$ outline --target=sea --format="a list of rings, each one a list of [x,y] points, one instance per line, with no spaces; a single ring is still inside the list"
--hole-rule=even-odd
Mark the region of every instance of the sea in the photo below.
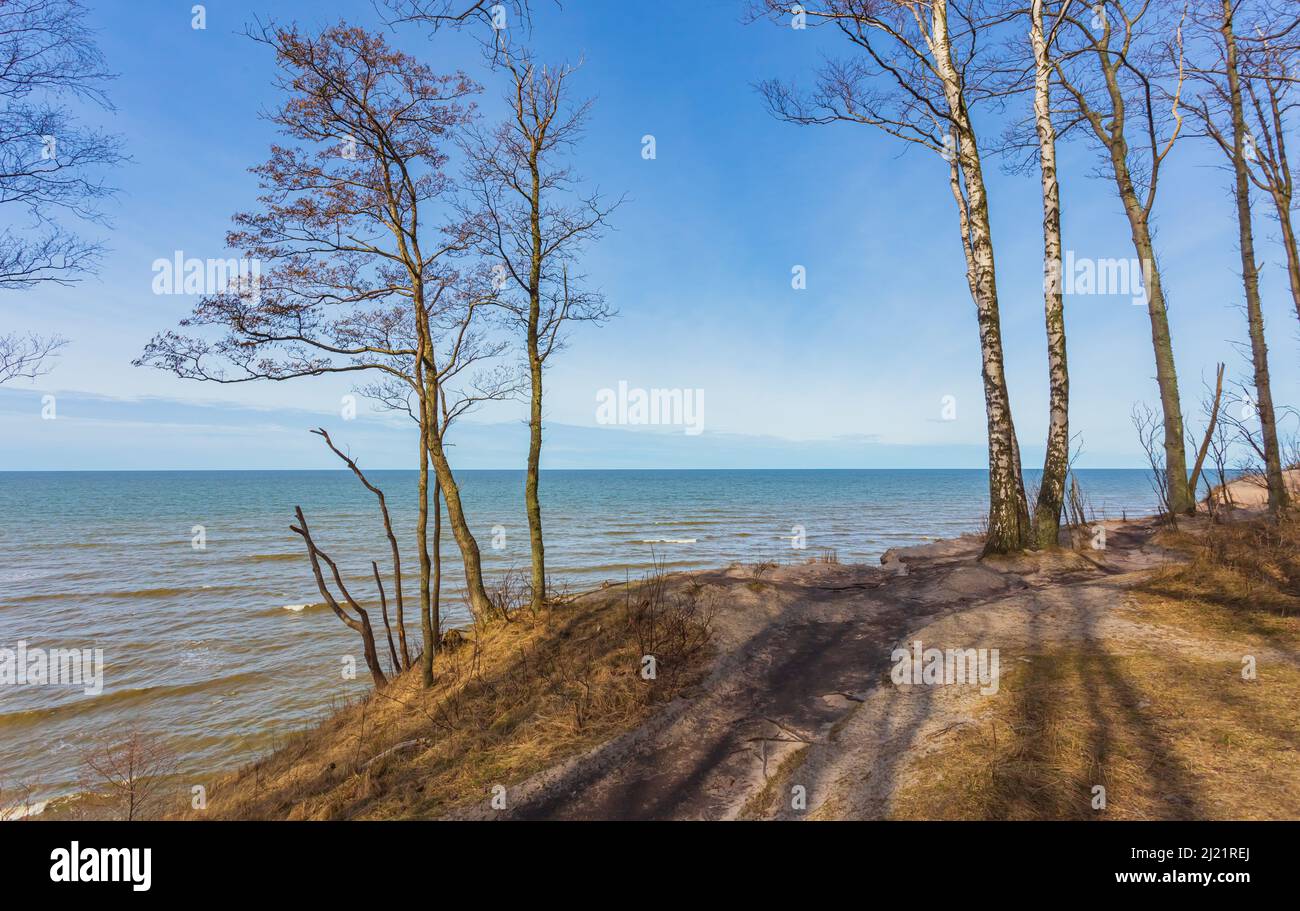
[[[132,729],[163,739],[178,758],[177,770],[198,782],[264,754],[288,733],[311,724],[371,686],[364,664],[349,677],[349,659],[359,661],[358,637],[321,603],[301,539],[290,530],[295,507],[302,507],[318,545],[339,563],[351,592],[369,608],[378,602],[370,562],[378,562],[392,603],[391,558],[375,497],[348,471],[0,472],[0,650],[102,649],[102,688],[30,683],[0,684],[0,789],[29,788],[37,799],[75,793],[86,784],[86,759]],[[976,470],[559,470],[542,472],[541,485],[547,559],[553,586],[574,592],[642,576],[657,563],[670,572],[717,567],[737,562],[799,562],[830,552],[841,562],[877,562],[884,550],[978,531],[987,503],[987,472]],[[521,471],[466,471],[459,474],[465,511],[481,547],[489,581],[511,571],[527,576],[529,557]],[[1079,486],[1098,519],[1150,514],[1156,506],[1148,471],[1078,470]],[[408,606],[419,588],[414,544],[416,473],[376,470],[367,475],[384,490],[400,541]],[[467,620],[457,553],[448,529],[444,529],[444,617],[453,625]],[[412,622],[413,649],[419,645],[418,622]]]

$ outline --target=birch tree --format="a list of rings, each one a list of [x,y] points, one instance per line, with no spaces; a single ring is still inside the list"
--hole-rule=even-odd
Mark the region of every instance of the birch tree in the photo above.
[[[1033,105],[1042,198],[1045,276],[1044,299],[1049,377],[1049,422],[1043,471],[1033,518],[1035,540],[1039,547],[1055,548],[1058,544],[1066,481],[1070,466],[1069,383],[1062,277],[1063,252],[1055,125],[1052,114],[1051,91],[1055,37],[1072,5],[1072,0],[1057,3],[1057,15],[1044,12],[1049,5],[1045,0],[1031,0],[1029,15],[1029,36],[1033,57]]]
[[[1204,132],[1224,154],[1231,166],[1248,331],[1250,340],[1254,390],[1253,410],[1259,421],[1270,512],[1276,516],[1288,506],[1289,498],[1281,464],[1281,457],[1270,378],[1252,220],[1250,166],[1247,158],[1253,154],[1254,139],[1249,134],[1241,73],[1238,33],[1238,10],[1249,5],[1243,0],[1206,0],[1190,15],[1191,38],[1197,39],[1198,56],[1188,70],[1201,91],[1193,109]]]
[[[803,14],[810,23],[833,27],[856,51],[855,57],[826,63],[818,73],[816,87],[806,93],[776,81],[762,82],[760,89],[771,111],[780,118],[796,124],[855,123],[874,127],[898,139],[942,154],[955,204],[970,293],[975,306],[980,339],[987,432],[990,500],[986,554],[1018,551],[1032,542],[1031,522],[1023,486],[1020,458],[1005,375],[996,269],[983,160],[971,109],[972,96],[966,77],[977,64],[983,35],[974,4],[965,0],[828,0],[800,5],[773,0],[758,0],[754,10],[781,19]]]
[[[1112,180],[1125,213],[1137,259],[1143,271],[1162,420],[1165,477],[1169,507],[1178,513],[1195,511],[1195,499],[1188,485],[1183,417],[1164,287],[1151,220],[1157,198],[1160,172],[1183,128],[1181,55],[1176,56],[1172,72],[1165,71],[1165,49],[1170,41],[1178,48],[1181,25],[1173,5],[1147,0],[1098,0],[1090,6],[1077,5],[1067,12],[1058,35],[1054,72],[1060,88],[1061,136],[1078,131],[1093,141],[1102,153],[1102,172]]]

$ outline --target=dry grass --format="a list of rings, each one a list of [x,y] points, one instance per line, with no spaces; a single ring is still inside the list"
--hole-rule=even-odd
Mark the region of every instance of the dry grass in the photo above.
[[[1176,615],[1191,614],[1186,619],[1198,626],[1208,625],[1229,633],[1283,633],[1295,630],[1294,618],[1300,615],[1300,522],[1294,514],[1276,524],[1263,519],[1209,526],[1201,535],[1166,532],[1161,542],[1187,553],[1189,562],[1160,571],[1139,590],[1166,603],[1166,608]]]
[[[893,818],[958,819],[1147,819],[1290,818],[1300,817],[1300,734],[1293,720],[1300,715],[1300,670],[1278,663],[1261,668],[1257,681],[1243,681],[1240,664],[1168,656],[1118,655],[1075,649],[1056,649],[1032,657],[1030,663],[1002,676],[1002,693],[990,715],[950,735],[939,751],[921,759],[891,808]],[[1095,785],[1106,787],[1106,809],[1093,810]]]
[[[1130,819],[1300,818],[1300,615],[1297,611],[1297,528],[1293,518],[1276,527],[1263,520],[1208,528],[1201,536],[1169,532],[1164,542],[1187,551],[1189,562],[1163,569],[1136,590],[1127,618],[1212,645],[1202,653],[1140,650],[1131,643],[1073,644],[1048,647],[1002,673],[1001,693],[980,718],[946,735],[938,750],[918,760],[891,808],[895,818]],[[1253,647],[1267,648],[1270,659],[1257,658],[1257,679],[1243,679],[1241,658]],[[1105,787],[1106,809],[1093,809],[1094,786]]]
[[[460,647],[439,654],[435,662],[436,686],[424,691],[416,674],[407,674],[363,702],[343,708],[314,729],[295,736],[279,750],[213,785],[209,799],[203,818],[401,818],[438,816],[456,807],[487,800],[494,785],[508,786],[638,725],[658,703],[671,699],[700,680],[708,659],[712,610],[698,598],[699,588],[656,572],[640,583],[607,589],[547,609],[534,617],[520,610],[510,623],[498,623],[469,635]],[[656,656],[656,678],[643,679],[644,655]]]

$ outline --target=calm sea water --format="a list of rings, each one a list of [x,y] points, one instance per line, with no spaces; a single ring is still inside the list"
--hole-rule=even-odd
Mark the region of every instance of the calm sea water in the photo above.
[[[162,734],[183,759],[181,769],[197,776],[244,762],[270,746],[276,736],[314,721],[340,699],[363,694],[370,684],[363,665],[356,680],[343,680],[342,656],[360,654],[357,638],[326,608],[292,612],[284,606],[320,602],[300,538],[288,531],[295,505],[303,506],[318,543],[341,564],[359,601],[375,600],[369,560],[390,569],[375,500],[347,471],[0,473],[0,648],[103,648],[105,664],[104,692],[88,697],[78,687],[0,686],[0,785],[30,784],[44,797],[78,790],[85,755],[95,742],[133,726]],[[987,475],[981,471],[831,470],[709,471],[548,471],[541,478],[548,561],[556,582],[576,591],[643,573],[656,558],[672,571],[712,567],[737,561],[798,560],[829,548],[843,561],[876,561],[883,550],[976,530],[986,505]],[[529,565],[520,471],[463,472],[463,499],[491,575]],[[1099,516],[1142,515],[1155,509],[1150,486],[1142,470],[1084,470],[1078,476]],[[415,472],[376,472],[371,479],[385,490],[400,538],[413,542]],[[454,585],[443,606],[453,624],[467,615]],[[417,591],[414,545],[403,557],[408,592]],[[791,549],[796,525],[805,529],[807,550]],[[202,526],[207,546],[194,549],[195,526]],[[443,544],[446,562],[455,558],[449,534]],[[458,579],[459,564],[446,566],[449,582]]]

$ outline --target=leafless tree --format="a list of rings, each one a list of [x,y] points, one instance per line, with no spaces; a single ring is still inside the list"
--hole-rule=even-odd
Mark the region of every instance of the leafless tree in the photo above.
[[[400,659],[392,639],[392,632],[387,609],[387,601],[377,564],[371,563],[381,600],[382,615],[387,633],[389,647],[395,673],[410,667],[411,659],[406,633],[400,552],[399,545],[393,528],[385,494],[369,480],[354,459],[339,449],[324,428],[318,428],[311,432],[320,436],[333,453],[343,461],[366,489],[376,496],[392,558],[397,627],[401,651]]]
[[[1289,496],[1283,475],[1271,384],[1252,220],[1250,163],[1254,141],[1249,135],[1242,84],[1238,29],[1250,21],[1238,19],[1238,9],[1249,5],[1242,0],[1200,0],[1189,8],[1184,38],[1193,53],[1186,70],[1198,94],[1190,108],[1202,130],[1224,154],[1232,171],[1244,294],[1253,372],[1255,408],[1260,425],[1264,472],[1270,511],[1277,516],[1288,506]],[[1191,484],[1195,490],[1195,472]]]
[[[1042,196],[1045,275],[1044,299],[1049,375],[1049,425],[1043,469],[1033,518],[1035,539],[1039,547],[1054,548],[1058,543],[1066,477],[1070,470],[1069,381],[1062,276],[1062,240],[1056,126],[1052,116],[1051,89],[1056,35],[1073,7],[1073,0],[1050,3],[1045,0],[1031,0],[1029,11],[1029,42],[1033,56],[1033,108]]]
[[[796,15],[837,31],[855,51],[855,57],[826,63],[818,73],[815,88],[805,93],[775,80],[759,85],[770,110],[780,119],[799,124],[853,123],[875,127],[896,138],[943,155],[956,207],[969,290],[976,307],[981,346],[988,438],[990,505],[986,553],[1013,552],[1031,544],[1032,533],[1005,373],[995,262],[983,161],[972,114],[973,94],[966,78],[978,70],[986,43],[977,0],[821,0],[801,5],[780,0],[754,0],[753,13],[783,19]]]
[[[1248,30],[1239,29],[1241,79],[1248,143],[1246,154],[1251,181],[1270,198],[1279,225],[1289,284],[1297,315],[1300,319],[1300,247],[1294,221],[1295,170],[1289,159],[1287,145],[1288,134],[1294,127],[1293,118],[1300,105],[1300,9],[1293,3],[1255,1],[1251,8],[1253,22]]]
[[[1150,478],[1153,491],[1156,495],[1160,510],[1160,515],[1176,525],[1178,512],[1173,508],[1170,498],[1170,492],[1165,481],[1167,474],[1164,460],[1166,451],[1162,442],[1162,421],[1145,403],[1138,403],[1133,406],[1131,420],[1137,433],[1151,472]]]
[[[61,336],[41,336],[31,333],[11,333],[0,337],[0,384],[19,378],[35,379],[49,371],[51,358],[67,343]]]
[[[417,22],[435,29],[446,28],[457,28],[471,22],[481,22],[498,29],[509,27],[509,20],[526,25],[531,22],[531,10],[529,0],[382,0],[383,4],[392,14],[394,23]]]
[[[1134,247],[1146,279],[1146,294],[1161,407],[1167,498],[1177,513],[1195,509],[1195,498],[1188,488],[1183,420],[1165,296],[1151,222],[1161,170],[1183,129],[1181,57],[1169,68],[1167,46],[1180,46],[1180,5],[1152,0],[1098,0],[1070,8],[1057,35],[1054,70],[1060,104],[1056,119],[1060,138],[1081,134],[1098,146],[1103,160],[1098,172],[1112,180],[1128,221]]]
[[[344,581],[336,562],[317,545],[300,506],[294,508],[298,524],[290,526],[290,530],[302,538],[306,546],[309,559],[322,598],[340,620],[362,637],[365,662],[372,675],[376,689],[381,690],[386,687],[388,681],[381,666],[375,641],[373,626],[365,609],[353,598]],[[343,600],[352,610],[352,615],[344,610],[329,585],[322,570],[322,564],[329,567],[333,582]],[[382,597],[382,585],[376,571],[376,580]]]
[[[1207,489],[1207,507],[1213,515],[1222,506],[1231,508],[1233,504],[1227,476],[1231,444],[1228,421],[1223,420],[1225,364],[1220,363],[1217,368],[1215,385],[1211,394],[1207,384],[1206,395],[1202,398],[1201,411],[1206,423],[1206,428],[1193,473],[1194,478],[1199,471]],[[1207,461],[1212,464],[1217,482],[1218,497],[1215,496],[1215,486],[1210,479],[1210,472],[1203,467]]]
[[[261,211],[239,214],[227,244],[266,264],[259,283],[204,297],[182,329],[156,336],[139,360],[189,378],[219,382],[290,379],[325,374],[376,373],[411,385],[420,405],[418,550],[420,555],[421,614],[431,613],[431,566],[427,540],[429,467],[436,477],[461,554],[472,610],[486,614],[491,605],[483,584],[479,547],[463,511],[459,490],[435,417],[442,381],[458,371],[466,352],[476,350],[479,318],[490,288],[482,270],[462,257],[471,244],[449,201],[455,185],[445,170],[456,134],[470,123],[477,86],[463,73],[440,75],[371,32],[341,24],[311,35],[287,27],[266,27],[249,34],[274,49],[288,100],[271,118],[294,144],[274,146],[270,161],[253,169],[262,181]]]
[[[100,243],[73,235],[62,223],[68,219],[103,223],[100,203],[112,194],[101,173],[124,159],[118,138],[79,123],[67,105],[74,101],[112,109],[103,87],[111,77],[86,21],[86,8],[77,0],[6,0],[0,4],[0,205],[14,220],[25,215],[29,223],[17,232],[7,226],[0,235],[0,289],[23,289],[43,283],[69,284],[94,267],[104,249]]]
[[[1236,444],[1234,448],[1243,455],[1238,459],[1238,469],[1243,476],[1262,487],[1267,487],[1267,451],[1258,414],[1258,404],[1252,393],[1253,386],[1245,383],[1235,383],[1231,392],[1227,395],[1221,412],[1220,421],[1227,426],[1231,443]],[[1289,420],[1300,426],[1300,410],[1288,405],[1276,406],[1275,423],[1279,437],[1285,439],[1284,427]],[[1283,459],[1289,462],[1289,458],[1283,454]]]
[[[1207,456],[1214,443],[1216,433],[1220,427],[1219,417],[1223,398],[1223,385],[1225,365],[1221,363],[1217,365],[1216,378],[1213,395],[1202,404],[1202,410],[1206,420],[1206,428],[1199,447],[1189,482],[1190,488],[1195,495]]]
[[[439,379],[436,399],[425,418],[436,438],[445,444],[455,420],[487,402],[513,398],[521,388],[518,372],[496,360],[505,350],[505,342],[489,342],[478,336],[467,339],[458,352],[446,359],[448,366]],[[433,523],[431,551],[430,596],[427,609],[422,612],[422,624],[425,642],[442,643],[441,617],[442,541],[441,486],[435,475],[430,507]],[[418,424],[422,421],[418,379],[389,376],[362,387],[361,392],[388,410],[404,412]],[[426,648],[422,654],[422,674],[426,685],[432,684],[434,649]],[[489,600],[497,614],[501,613],[499,604],[489,591]],[[427,499],[422,487],[421,501]]]
[[[72,284],[94,268],[103,252],[102,244],[76,235],[66,225],[67,220],[105,224],[100,205],[113,191],[104,183],[103,172],[124,159],[118,138],[79,123],[67,106],[73,101],[112,109],[103,87],[111,77],[86,21],[86,8],[77,0],[3,0],[0,4],[0,210],[6,214],[6,226],[0,230],[0,290],[28,289],[43,284]],[[0,336],[0,384],[18,377],[34,378],[48,371],[50,356],[66,343],[62,338],[13,333]]]
[[[568,66],[542,67],[526,52],[507,52],[498,62],[510,79],[506,98],[510,113],[494,131],[477,134],[468,144],[472,209],[465,214],[477,248],[499,271],[501,289],[496,302],[521,337],[529,384],[529,447],[526,466],[525,501],[530,534],[532,610],[539,610],[547,595],[542,517],[539,496],[539,470],[543,433],[543,376],[549,360],[565,344],[565,331],[571,322],[603,322],[612,314],[601,294],[580,287],[581,277],[571,270],[586,244],[596,239],[618,202],[606,203],[599,195],[581,196],[569,161],[573,146],[580,139],[590,102],[570,106],[567,83],[575,70]]]
[[[38,803],[33,800],[33,788],[30,784],[21,783],[8,786],[0,785],[0,822],[30,819],[38,807]]]
[[[133,728],[122,738],[106,745],[96,747],[84,758],[85,782],[88,790],[106,793],[118,807],[121,818],[129,821],[145,818],[156,812],[165,792],[166,780],[176,769],[178,758],[162,737]]]

